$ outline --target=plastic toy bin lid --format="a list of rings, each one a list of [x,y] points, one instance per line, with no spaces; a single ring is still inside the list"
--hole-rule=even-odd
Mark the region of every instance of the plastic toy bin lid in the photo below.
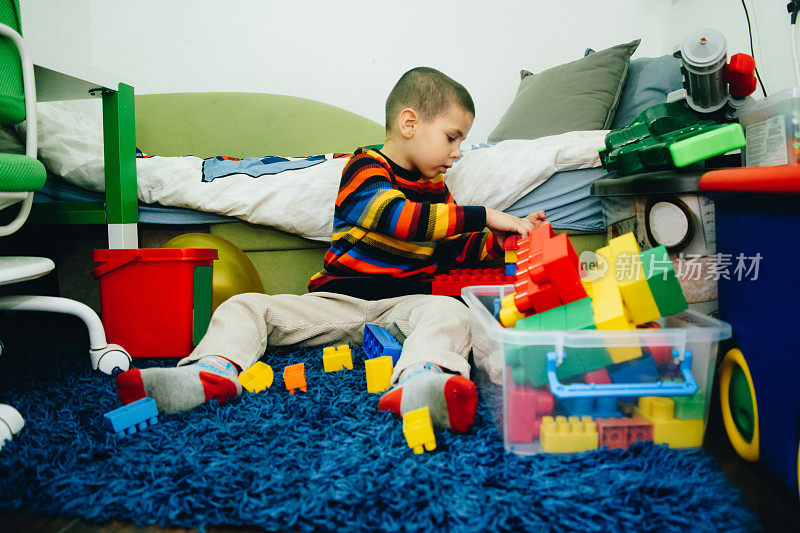
[[[698,192],[698,183],[705,170],[692,170],[688,171],[669,170],[635,174],[622,177],[612,177],[599,179],[591,184],[590,195],[597,197],[614,196],[633,196],[663,194],[681,194]]]
[[[700,179],[699,188],[703,191],[738,192],[784,194],[800,194],[800,166],[794,165],[784,165],[771,167],[745,167],[711,171],[704,174]]]

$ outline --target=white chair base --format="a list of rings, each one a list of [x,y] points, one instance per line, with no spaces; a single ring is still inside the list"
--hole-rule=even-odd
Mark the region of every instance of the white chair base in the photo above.
[[[92,368],[110,375],[116,367],[123,371],[130,369],[131,357],[123,348],[117,345],[107,343],[103,326],[99,317],[91,308],[82,303],[65,298],[49,296],[1,296],[0,301],[0,310],[57,312],[76,316],[82,319],[88,328],[90,343],[90,360]]]

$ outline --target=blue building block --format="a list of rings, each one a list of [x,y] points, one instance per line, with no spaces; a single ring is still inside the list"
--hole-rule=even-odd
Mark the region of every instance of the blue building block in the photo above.
[[[627,383],[631,384],[638,383],[652,383],[660,381],[658,370],[652,357],[648,355],[644,356],[607,367],[607,370],[613,383]]]
[[[508,276],[514,276],[516,275],[517,267],[516,263],[506,263],[505,266],[505,275]]]
[[[145,428],[158,422],[158,413],[155,400],[151,398],[144,398],[106,413],[103,415],[108,428],[119,434],[129,435]]]
[[[617,397],[607,397],[593,398],[586,397],[582,398],[574,398],[558,400],[559,411],[568,416],[589,416],[593,418],[618,418],[622,417],[622,413],[617,409]]]
[[[493,315],[495,319],[499,320],[499,314],[502,307],[501,299],[496,297],[493,301]]]
[[[402,351],[402,347],[392,336],[387,329],[375,324],[366,324],[363,337],[362,347],[368,359],[383,356],[392,356],[393,365],[396,365]]]

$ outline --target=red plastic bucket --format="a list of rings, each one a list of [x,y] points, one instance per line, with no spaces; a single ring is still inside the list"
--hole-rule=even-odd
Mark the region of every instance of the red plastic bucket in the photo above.
[[[202,277],[208,280],[207,295],[198,299],[195,280],[197,267],[211,267],[218,254],[217,249],[163,248],[147,249],[95,249],[92,259],[99,264],[93,271],[93,276],[99,280],[102,316],[108,342],[119,344],[134,357],[172,358],[187,356],[193,348],[193,329],[196,302],[208,306],[205,314],[210,314],[210,275]]]

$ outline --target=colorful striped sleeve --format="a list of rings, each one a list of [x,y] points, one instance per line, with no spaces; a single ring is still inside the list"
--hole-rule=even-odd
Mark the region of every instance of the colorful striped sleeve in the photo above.
[[[440,244],[439,251],[441,260],[451,264],[465,267],[474,265],[480,262],[496,258],[502,255],[503,250],[499,245],[492,232],[475,232],[459,235],[443,240]]]
[[[355,153],[344,169],[336,203],[336,217],[347,224],[357,226],[405,241],[435,241],[463,233],[479,231],[485,227],[486,211],[482,206],[460,206],[453,203],[434,203],[410,201],[393,183],[389,170],[367,152]]]

